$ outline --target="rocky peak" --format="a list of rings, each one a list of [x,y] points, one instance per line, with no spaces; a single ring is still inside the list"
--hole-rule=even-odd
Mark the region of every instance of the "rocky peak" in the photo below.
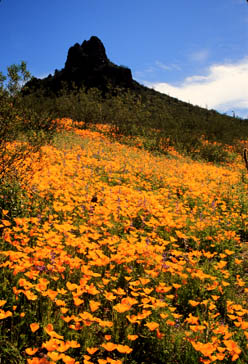
[[[86,40],[81,44],[77,43],[69,49],[67,59],[65,65],[65,70],[74,70],[77,68],[95,69],[101,66],[106,65],[110,62],[109,61],[106,55],[105,47],[99,38],[93,35],[87,42]]]
[[[104,93],[113,88],[132,89],[136,89],[139,87],[138,83],[133,80],[131,70],[125,67],[116,65],[110,61],[107,57],[104,45],[98,37],[93,36],[88,40],[84,40],[82,44],[77,43],[69,48],[67,57],[64,68],[60,71],[56,70],[53,76],[51,75],[43,79],[32,78],[25,86],[24,93],[29,93],[43,89],[48,94],[58,94],[62,88],[66,86],[68,89],[76,87],[78,88],[85,87],[86,89],[95,87],[104,92]]]

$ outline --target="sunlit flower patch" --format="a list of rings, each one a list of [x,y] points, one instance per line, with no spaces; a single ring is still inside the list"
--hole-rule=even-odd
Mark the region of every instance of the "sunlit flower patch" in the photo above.
[[[30,154],[22,168],[22,186],[29,198],[25,201],[25,216],[11,218],[7,210],[2,211],[1,261],[0,334],[21,350],[27,363],[134,363],[163,362],[174,363],[190,359],[192,363],[247,362],[248,314],[247,262],[248,220],[247,186],[241,179],[242,164],[224,167],[192,161],[172,153],[170,157],[154,156],[141,149],[111,142],[102,134],[103,126],[97,131],[83,130],[65,118],[59,124],[61,132],[70,131],[89,142],[81,145],[75,144],[62,149],[53,145],[42,147],[40,155]]]

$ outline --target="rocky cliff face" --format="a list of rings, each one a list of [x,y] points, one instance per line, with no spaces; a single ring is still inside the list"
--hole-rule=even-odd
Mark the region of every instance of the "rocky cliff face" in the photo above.
[[[65,70],[69,71],[73,71],[75,69],[82,69],[90,71],[96,70],[100,67],[107,66],[110,62],[107,58],[105,48],[100,39],[93,35],[88,41],[84,41],[81,46],[77,43],[69,49],[67,59],[65,65]]]
[[[25,92],[28,93],[32,90],[36,91],[42,88],[47,92],[57,94],[64,85],[70,89],[74,86],[79,87],[86,87],[86,89],[96,87],[104,92],[111,88],[120,88],[135,89],[139,86],[132,78],[131,69],[124,67],[115,65],[107,57],[104,45],[98,37],[93,36],[87,41],[85,40],[81,45],[77,43],[73,46],[69,48],[67,57],[64,68],[60,71],[56,70],[53,76],[49,75],[47,78],[41,79],[34,78],[25,85]]]

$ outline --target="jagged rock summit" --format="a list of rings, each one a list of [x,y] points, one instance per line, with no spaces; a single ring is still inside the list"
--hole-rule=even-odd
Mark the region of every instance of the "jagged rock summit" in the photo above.
[[[96,87],[104,92],[111,88],[118,88],[137,89],[140,85],[135,81],[133,80],[131,70],[126,67],[116,65],[109,60],[106,54],[105,47],[99,38],[93,35],[88,41],[84,40],[82,44],[77,43],[73,46],[69,48],[65,66],[61,71],[55,70],[54,75],[50,75],[43,79],[32,78],[25,86],[24,92],[28,93],[42,89],[49,93],[57,94],[64,86],[70,89],[75,86],[78,88],[82,87],[89,88]]]
[[[72,71],[74,69],[78,69],[83,68],[89,71],[93,69],[97,69],[99,67],[106,66],[110,62],[106,55],[105,47],[104,46],[100,39],[93,35],[87,42],[86,40],[80,45],[77,43],[69,49],[67,59],[65,65],[65,70]]]

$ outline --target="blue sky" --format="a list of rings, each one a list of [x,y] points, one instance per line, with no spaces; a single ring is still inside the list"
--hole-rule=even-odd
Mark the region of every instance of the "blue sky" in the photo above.
[[[63,67],[66,59],[68,48],[77,42],[81,43],[94,35],[98,36],[105,46],[107,55],[112,62],[131,68],[134,79],[143,84],[188,102],[229,114],[234,113],[248,119],[248,3],[244,0],[124,0],[1,0],[0,5],[0,70],[5,73],[8,65],[24,60],[32,74],[37,77],[43,77]]]

